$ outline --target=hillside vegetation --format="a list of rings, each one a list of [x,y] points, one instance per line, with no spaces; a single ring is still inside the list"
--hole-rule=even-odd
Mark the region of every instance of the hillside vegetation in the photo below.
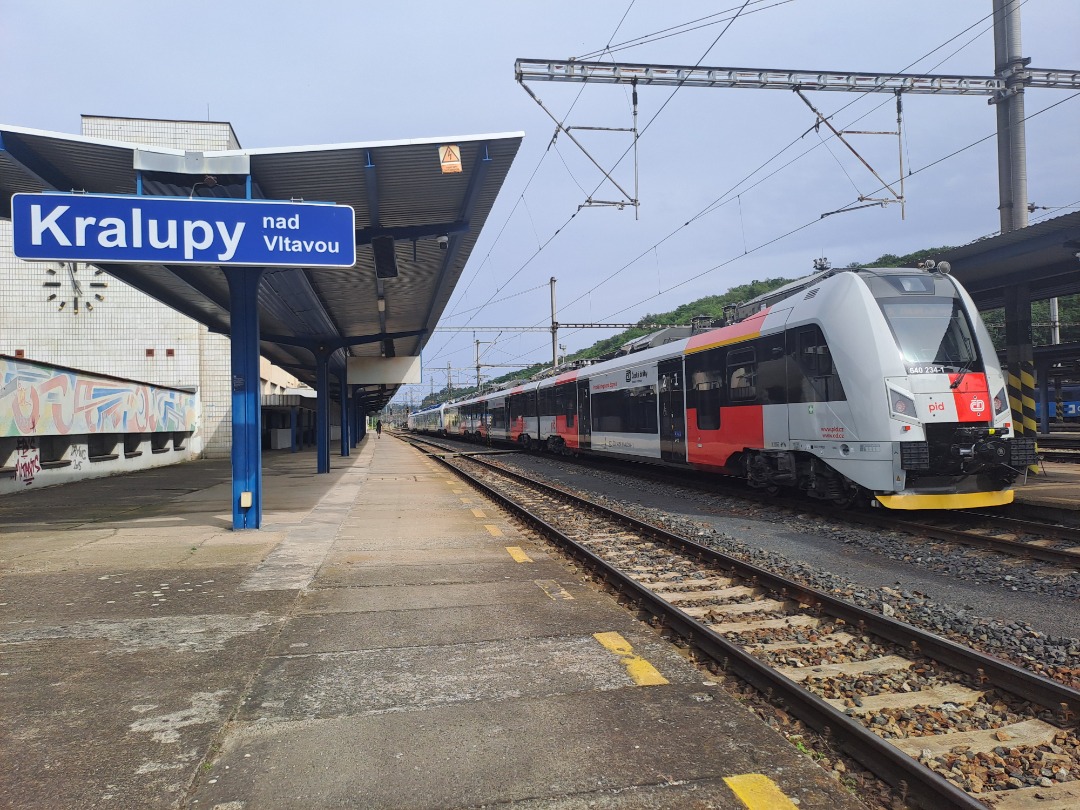
[[[771,278],[733,287],[723,294],[708,296],[686,303],[668,312],[647,314],[638,320],[639,324],[689,325],[692,318],[702,317],[720,320],[725,306],[746,301],[784,285],[794,280],[790,278]],[[588,347],[566,356],[566,361],[597,358],[614,351],[627,342],[652,332],[656,329],[635,327],[598,341]],[[918,251],[904,255],[885,254],[868,263],[853,262],[847,267],[912,267],[929,258],[935,258],[951,248],[937,247]],[[1062,341],[1080,340],[1080,295],[1061,299]],[[1048,302],[1034,302],[1032,315],[1034,344],[1039,345],[1049,343],[1049,327]],[[984,319],[996,345],[1000,348],[1004,345],[1004,319],[1002,309],[984,312]],[[445,388],[423,398],[422,408],[447,400],[466,396],[476,391],[475,386],[457,388],[449,392]],[[540,363],[496,378],[491,383],[498,384],[517,379],[525,380],[549,366],[549,363]]]

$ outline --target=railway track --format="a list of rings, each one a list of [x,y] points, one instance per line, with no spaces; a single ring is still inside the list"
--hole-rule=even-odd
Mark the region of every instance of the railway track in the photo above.
[[[1058,433],[1050,435],[1039,435],[1038,440],[1039,454],[1046,460],[1050,461],[1072,463],[1080,462],[1080,434],[1069,434]]]
[[[815,590],[666,531],[496,465],[474,451],[432,455],[561,545],[566,551],[726,671],[733,672],[819,732],[924,808],[977,808],[994,798],[1002,810],[1036,807],[1063,808],[1080,799],[1080,741],[1076,730],[1080,691]]]
[[[859,526],[884,531],[898,531],[916,536],[969,547],[978,551],[989,551],[1046,562],[1070,568],[1080,568],[1080,528],[1031,519],[1021,519],[973,511],[921,514],[917,518],[909,513],[862,510],[839,510],[831,504],[800,498],[795,507],[746,487],[742,483],[729,482],[721,476],[693,477],[663,468],[638,467],[622,464],[615,466],[603,459],[577,459],[573,461],[593,468],[613,471],[675,486],[711,493],[717,492],[768,505],[770,509],[787,509],[794,512],[810,513]],[[476,444],[449,445],[432,442],[433,446],[461,452],[478,452]]]
[[[892,531],[897,530],[950,543],[955,543],[983,550],[991,550],[1019,557],[1025,557],[1067,567],[1080,568],[1080,529],[1036,521],[965,512],[916,518],[896,515],[854,512],[842,515],[841,519],[863,526],[869,526]]]

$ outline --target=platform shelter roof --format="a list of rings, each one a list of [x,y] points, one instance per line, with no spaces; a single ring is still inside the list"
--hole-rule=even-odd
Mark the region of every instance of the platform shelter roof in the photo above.
[[[331,350],[331,374],[343,373],[348,357],[419,356],[447,304],[504,181],[523,138],[522,132],[292,147],[190,152],[0,124],[0,217],[9,218],[12,194],[53,191],[136,195],[141,180],[142,194],[153,195],[319,201],[353,206],[356,216],[357,263],[346,269],[273,268],[265,270],[259,296],[261,349],[264,356],[312,385],[316,375],[313,350]],[[221,265],[99,264],[102,269],[217,332],[230,333],[229,288]],[[377,273],[371,240],[391,236],[396,276],[384,262]],[[393,395],[397,387],[379,385],[364,390],[367,410],[380,409]],[[445,172],[443,145],[458,147],[460,171]]]
[[[964,285],[982,310],[1003,306],[1005,288],[1022,283],[1028,284],[1032,300],[1080,293],[1080,212],[1075,212],[950,250],[935,256],[935,260],[946,260],[952,265],[952,272]]]

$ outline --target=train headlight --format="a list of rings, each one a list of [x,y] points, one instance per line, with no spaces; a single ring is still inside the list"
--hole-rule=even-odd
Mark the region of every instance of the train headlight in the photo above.
[[[893,389],[889,389],[889,393],[891,409],[893,415],[909,419],[913,419],[917,418],[916,408],[914,399],[910,396]]]

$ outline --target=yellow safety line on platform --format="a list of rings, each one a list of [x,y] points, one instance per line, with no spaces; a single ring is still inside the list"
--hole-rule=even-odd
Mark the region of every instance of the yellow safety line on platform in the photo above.
[[[473,508],[471,511],[474,517],[481,518],[486,518],[486,514],[481,509],[477,508]]]
[[[504,536],[503,532],[497,526],[489,524],[485,524],[485,527],[490,534],[496,537],[500,537]]]
[[[505,547],[507,551],[514,560],[519,563],[530,563],[534,561],[519,547]]]
[[[723,778],[725,782],[743,804],[750,810],[796,810],[796,806],[779,788],[771,779],[762,774],[745,774]]]
[[[563,588],[555,580],[536,580],[533,582],[539,586],[552,600],[573,600],[573,596]]]
[[[468,505],[472,504],[473,502],[471,498],[461,497],[460,499],[463,504]]]
[[[616,632],[594,633],[594,638],[603,646],[611,652],[619,656],[633,682],[638,686],[661,685],[669,683],[652,664],[634,653],[632,647],[626,639]]]

